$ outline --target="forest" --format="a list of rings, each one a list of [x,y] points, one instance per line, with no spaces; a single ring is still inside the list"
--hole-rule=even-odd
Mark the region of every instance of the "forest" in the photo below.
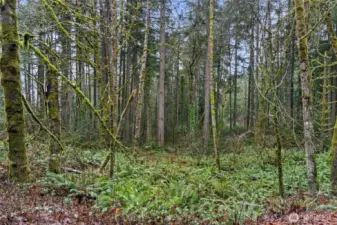
[[[84,224],[166,224],[170,225],[195,224],[251,225],[256,224],[337,224],[337,0],[0,0],[0,185],[0,225]]]

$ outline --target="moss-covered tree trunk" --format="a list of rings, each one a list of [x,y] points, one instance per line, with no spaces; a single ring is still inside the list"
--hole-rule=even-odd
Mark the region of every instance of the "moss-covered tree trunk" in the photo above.
[[[110,18],[109,17],[110,26],[112,26],[112,51],[113,49],[112,58],[110,83],[111,87],[111,119],[111,132],[115,134],[116,136],[118,135],[114,132],[117,130],[118,122],[118,95],[117,70],[118,56],[119,52],[118,48],[117,31],[118,33],[117,6],[117,0],[113,0],[111,4],[112,4],[112,10],[109,14]],[[111,139],[110,148],[110,165],[109,174],[111,178],[114,174],[115,157],[116,149],[116,144]]]
[[[276,74],[273,79],[273,102],[271,106],[272,108],[273,119],[274,125],[274,132],[276,139],[277,148],[276,153],[276,157],[278,172],[278,177],[279,195],[284,198],[284,191],[283,172],[282,151],[283,148],[281,136],[279,125],[279,111],[277,107],[277,100],[279,97],[277,91],[277,81],[279,76],[281,72],[280,68],[278,68],[278,72],[275,72],[274,67],[274,63],[271,66],[271,70],[272,74]],[[272,57],[272,62],[276,61],[275,60],[275,57]]]
[[[4,0],[1,5],[1,22],[2,28],[1,32],[2,56],[0,64],[2,75],[1,83],[4,89],[5,104],[9,149],[9,159],[10,163],[9,168],[9,175],[11,180],[22,182],[29,180],[29,168],[25,144],[24,118],[23,115],[23,105],[21,101],[20,61],[19,54],[19,40],[17,26],[16,6],[17,2],[16,0]]]
[[[134,144],[139,146],[140,142],[140,130],[142,118],[143,105],[144,95],[144,84],[146,76],[146,68],[148,47],[148,43],[150,28],[150,5],[149,0],[147,0],[146,5],[147,8],[146,13],[146,23],[145,32],[144,43],[143,54],[141,60],[141,72],[139,78],[138,91],[138,95],[136,109],[136,120],[135,131]]]
[[[108,49],[109,49],[108,45],[108,41],[107,26],[108,19],[107,10],[104,4],[104,0],[99,0],[99,4],[101,20],[99,22],[100,31],[103,35],[100,42],[101,52],[101,70],[100,75],[98,78],[98,83],[100,94],[100,98],[99,96],[100,102],[101,116],[104,124],[108,124],[109,114],[108,106],[109,98],[108,93],[109,95],[108,88],[108,78],[109,70],[108,65],[110,57]],[[107,140],[107,132],[105,129],[103,124],[100,124],[100,144],[103,149],[107,146],[106,138]],[[98,49],[97,50],[99,53]]]
[[[205,66],[205,74],[204,95],[204,115],[203,134],[203,147],[205,152],[209,151],[208,150],[209,138],[210,133],[209,128],[210,106],[210,88],[209,65],[209,45],[208,43],[207,52],[207,56]],[[183,92],[183,82],[181,85],[182,102],[184,102],[183,97],[184,97]],[[232,120],[230,117],[230,124]],[[230,101],[230,107],[232,105]],[[231,113],[231,109],[230,108],[230,113]],[[182,79],[184,78],[182,75]],[[231,101],[231,97],[230,95],[230,99]]]
[[[216,123],[216,118],[215,97],[215,89],[214,76],[213,61],[214,53],[213,55],[214,43],[214,0],[210,0],[210,20],[209,41],[209,45],[208,49],[209,53],[208,52],[209,58],[209,74],[205,75],[208,76],[210,81],[210,86],[211,108],[212,126],[214,150],[216,165],[217,168],[220,172],[220,161],[218,145],[218,133]]]
[[[309,66],[308,45],[307,31],[306,26],[307,26],[306,21],[304,10],[304,0],[294,0],[295,4],[296,20],[296,25],[298,41],[298,47],[300,63],[300,72],[302,92],[303,125],[304,133],[304,137],[306,157],[308,183],[309,193],[314,196],[318,191],[317,174],[315,158],[314,146],[313,139],[314,133],[313,126],[313,122],[312,99],[311,74]]]
[[[332,193],[333,195],[337,195],[337,120],[336,120],[333,132],[333,137],[331,142],[331,146],[330,150],[332,155],[331,176],[332,188]],[[332,46],[337,59],[337,36],[334,30],[333,26],[331,13],[329,12],[326,18],[326,22],[327,28]],[[327,78],[324,78],[324,83],[326,79]]]
[[[72,93],[67,89],[67,85],[65,82],[61,82],[60,86],[61,84],[60,102],[62,110],[61,115],[62,127],[64,127],[66,131],[70,132],[74,130],[72,124],[73,126],[73,119],[72,121],[73,113],[73,106]],[[62,70],[65,75],[68,79],[72,80],[72,77],[71,60],[68,60],[71,58],[72,50],[71,41],[67,38],[62,36],[61,41],[61,46],[62,54],[67,57],[62,63]],[[64,27],[68,33],[71,33],[71,29],[72,27],[66,24],[67,22],[71,21],[71,16],[68,14],[70,13],[66,13],[61,17],[61,21],[65,23]],[[67,4],[71,3],[70,2],[69,0],[65,0],[66,5]],[[41,42],[41,47],[38,48],[42,49],[42,44]],[[43,64],[43,60],[39,59],[41,60]]]
[[[322,151],[324,150],[325,146],[325,142],[327,138],[327,131],[329,128],[328,114],[327,101],[327,77],[327,53],[325,52],[324,64],[323,79],[322,92],[322,96],[321,105],[322,103],[321,116],[320,133],[321,145],[319,150]]]
[[[251,26],[250,47],[250,56],[249,69],[248,88],[248,100],[247,115],[247,119],[246,126],[247,124],[247,129],[251,129],[249,128],[252,127],[253,123],[253,116],[254,114],[252,109],[254,108],[254,63],[254,55],[255,51],[254,44],[254,18],[252,18],[251,21]]]
[[[38,73],[37,71],[38,86],[37,91],[38,89],[38,99],[40,115],[40,118],[45,119],[46,117],[46,110],[45,91],[44,81],[45,77],[45,67],[44,63],[42,59],[39,59],[38,64]],[[44,35],[41,31],[39,34],[39,48],[42,49],[43,47]]]
[[[53,70],[49,68],[47,72],[47,85],[46,83],[47,89],[46,94],[48,110],[49,129],[55,136],[60,141],[61,127],[59,100],[59,83],[57,74]],[[58,142],[53,138],[50,137],[49,148],[50,155],[49,162],[49,172],[60,173],[60,156],[62,149]],[[50,60],[54,65],[55,58],[53,55]]]

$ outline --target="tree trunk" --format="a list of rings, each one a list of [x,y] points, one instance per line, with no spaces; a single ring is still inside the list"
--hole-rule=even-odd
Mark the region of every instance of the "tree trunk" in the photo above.
[[[38,96],[38,102],[40,114],[42,119],[44,119],[46,115],[45,98],[45,84],[44,86],[45,78],[45,66],[43,60],[39,58],[38,61],[38,78],[37,76],[38,82],[38,86],[37,90]],[[44,35],[41,33],[39,33],[39,48],[42,49],[42,43],[44,40]]]
[[[144,84],[146,76],[146,72],[147,68],[146,67],[147,59],[148,43],[150,28],[150,5],[149,0],[147,0],[146,5],[147,8],[146,13],[146,21],[145,34],[144,41],[143,54],[141,60],[141,72],[139,78],[138,91],[138,95],[136,109],[136,122],[135,131],[134,144],[138,146],[139,146],[140,142],[140,129],[142,118],[143,105],[144,95]]]
[[[216,121],[216,117],[215,98],[215,88],[214,77],[213,60],[214,38],[214,0],[210,0],[210,22],[209,39],[208,48],[209,62],[208,67],[209,65],[208,74],[205,75],[208,77],[210,85],[210,90],[209,88],[211,99],[211,105],[212,123],[213,141],[213,145],[215,156],[215,160],[216,166],[219,172],[221,170],[220,165],[220,159],[218,145],[218,137]]]
[[[323,79],[322,92],[322,100],[321,104],[322,104],[321,116],[320,137],[321,135],[320,140],[321,142],[320,151],[323,151],[325,147],[325,143],[327,136],[327,130],[329,129],[327,113],[327,70],[327,61],[326,63],[327,58],[327,54],[325,51],[324,65]]]
[[[83,56],[84,58],[84,53],[81,47],[77,45],[76,46],[76,56],[78,60],[76,64],[76,84],[81,90],[83,85],[84,86],[85,71],[84,67],[84,63],[82,60]],[[82,124],[82,120],[84,120],[84,109],[81,101],[81,97],[80,96],[76,96],[76,100],[75,121],[75,130],[80,130],[78,129],[84,128]],[[83,38],[83,33],[82,33],[80,28],[76,28],[76,42],[82,42]],[[77,8],[81,13],[82,9],[83,0],[76,0],[76,6]],[[81,23],[80,19],[76,18],[76,23]]]
[[[276,90],[274,90],[274,98],[273,111],[274,117],[273,115],[274,123],[274,132],[276,137],[277,147],[277,151],[276,153],[277,157],[278,177],[279,190],[279,194],[282,198],[284,196],[284,192],[283,173],[282,154],[282,143],[280,131],[279,126],[279,114],[276,103]]]
[[[72,107],[72,93],[69,91],[67,86],[65,82],[61,82],[61,97],[60,95],[61,101],[61,109],[62,107],[61,115],[62,127],[63,127],[68,131],[72,131],[73,129],[72,125],[73,123],[72,118],[72,114],[73,110]],[[71,80],[71,62],[70,60],[72,52],[71,42],[68,38],[64,37],[61,37],[61,47],[62,53],[65,57],[62,64],[62,71],[67,78]],[[62,22],[65,22],[65,24],[70,21],[71,21],[71,16],[67,13],[62,17]],[[71,33],[71,25],[68,25],[64,27],[66,29],[68,33]],[[66,3],[69,4],[69,1],[67,0]]]
[[[250,47],[250,59],[249,72],[248,91],[248,102],[247,121],[247,129],[248,129],[252,126],[253,122],[254,108],[254,65],[254,58],[255,60],[254,53],[255,49],[254,48],[254,20],[252,17],[252,22],[251,26],[252,26],[251,30]]]
[[[205,72],[205,87],[204,89],[205,93],[204,106],[204,118],[203,135],[204,149],[205,153],[208,149],[209,133],[209,126],[210,108],[210,87],[211,83],[210,76],[209,77],[210,72],[209,70],[210,68],[209,63],[210,56],[209,58],[210,48],[210,44],[208,44],[207,51],[206,65]],[[210,40],[207,41],[210,42]]]
[[[93,72],[94,79],[93,86],[93,103],[96,109],[98,109],[99,105],[97,104],[99,103],[98,99],[99,93],[98,95],[99,88],[102,84],[101,63],[101,61],[99,53],[100,50],[99,45],[99,40],[98,35],[97,37],[94,41],[94,47],[93,52],[94,62],[96,65]],[[98,16],[97,7],[97,0],[93,0],[92,7],[93,7],[92,12],[92,17],[94,17]],[[97,133],[97,120],[95,116],[93,119],[93,127],[96,133]],[[98,34],[98,25],[96,20],[94,21],[93,22],[94,32]]]
[[[289,19],[289,25],[288,23],[289,28],[289,32],[291,35],[289,60],[290,66],[290,76],[289,80],[290,80],[289,94],[288,98],[289,103],[290,117],[293,118],[294,118],[294,85],[295,65],[295,49],[296,47],[295,42],[296,36],[295,29],[292,28],[292,24],[293,18]],[[293,8],[292,0],[288,0],[288,10],[290,13]]]
[[[24,182],[29,179],[29,166],[26,152],[24,124],[23,107],[21,99],[20,63],[19,52],[19,40],[17,23],[16,8],[17,0],[6,0],[2,2],[1,11],[1,23],[2,27],[1,31],[2,41],[2,55],[0,64],[2,75],[1,83],[4,89],[4,96],[7,130],[8,134],[9,152],[9,178],[15,181]]]
[[[180,35],[178,38],[178,48],[176,64],[175,66],[176,70],[176,80],[175,82],[176,86],[175,101],[174,123],[173,138],[173,144],[175,144],[176,134],[175,130],[177,127],[181,122],[179,118],[180,118],[180,106],[179,108],[180,102],[180,68],[179,70],[180,62],[180,48],[181,44]],[[180,29],[180,26],[179,27]]]
[[[48,111],[49,127],[50,131],[54,134],[57,139],[60,140],[61,128],[60,112],[59,101],[59,92],[58,88],[59,88],[58,76],[50,69],[48,69],[47,76],[47,85],[46,96],[48,104]],[[60,173],[60,155],[62,150],[60,145],[54,138],[50,137],[49,148],[50,155],[49,162],[49,172]],[[55,56],[51,56],[49,61],[55,65]]]
[[[238,38],[236,35],[235,46],[235,60],[234,77],[233,82],[234,90],[233,88],[234,93],[233,110],[233,126],[235,130],[237,123],[237,85],[238,67]]]
[[[304,9],[304,0],[295,0],[296,23],[298,42],[299,42],[298,47],[300,63],[301,75],[302,97],[304,137],[305,147],[307,166],[307,172],[309,192],[311,195],[315,195],[318,191],[317,174],[315,158],[314,146],[313,139],[314,134],[313,127],[312,97],[311,82],[311,74],[309,66],[308,45],[307,33],[305,16]]]
[[[337,195],[337,119],[335,123],[333,134],[333,137],[331,143],[331,148],[330,150],[332,154],[332,158],[331,175],[332,189],[332,193],[333,195]],[[329,12],[326,18],[326,22],[327,28],[331,42],[336,58],[337,60],[337,37],[333,27],[331,12]],[[333,102],[334,106],[335,105],[337,103]],[[326,79],[324,77],[324,83]],[[335,117],[335,114],[332,115]]]
[[[159,145],[163,145],[164,143],[164,122],[165,92],[165,34],[165,23],[166,17],[165,19],[165,14],[166,6],[165,8],[166,0],[161,0],[160,11],[160,69],[159,88],[158,115],[158,121],[157,140]]]
[[[259,90],[258,86],[254,86],[255,88],[254,92],[255,94],[255,101],[254,116],[254,120],[255,128],[258,124],[257,123],[257,118],[259,118],[259,105],[260,101]],[[256,28],[256,45],[255,65],[259,65],[260,59],[259,61],[260,53],[260,23],[257,23]],[[259,80],[259,75],[260,71],[259,70],[259,66],[256,66],[254,80],[256,83],[257,84]],[[257,0],[257,9],[258,16],[260,13],[260,2],[261,1]]]

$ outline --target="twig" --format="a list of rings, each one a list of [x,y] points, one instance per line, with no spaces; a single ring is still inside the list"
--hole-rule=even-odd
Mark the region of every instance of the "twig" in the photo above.
[[[77,170],[72,168],[64,167],[62,169],[67,172],[70,172],[78,174],[82,174],[83,172],[84,171]]]

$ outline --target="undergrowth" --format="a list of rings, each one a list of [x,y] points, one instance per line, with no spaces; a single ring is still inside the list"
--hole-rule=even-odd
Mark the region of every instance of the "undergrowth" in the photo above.
[[[276,211],[284,212],[287,203],[278,198],[277,169],[274,162],[274,149],[258,152],[248,146],[242,154],[223,154],[221,161],[222,167],[222,172],[218,173],[210,156],[198,158],[191,156],[147,151],[139,156],[136,161],[131,161],[122,154],[117,154],[117,167],[116,176],[112,179],[97,172],[98,164],[104,156],[104,152],[99,150],[75,150],[80,151],[76,156],[70,155],[65,162],[68,167],[74,166],[80,168],[81,164],[88,166],[79,174],[65,172],[59,175],[47,173],[39,182],[44,187],[46,192],[57,195],[65,195],[65,202],[74,196],[85,196],[93,200],[95,207],[105,211],[112,210],[132,217],[163,216],[168,220],[189,215],[211,221],[219,221],[240,222],[250,219],[254,220],[266,210],[270,202],[274,202]],[[304,152],[294,149],[284,151],[284,181],[286,196],[293,196],[307,189],[305,162]],[[327,195],[330,188],[328,158],[328,153],[322,153],[317,156],[318,176],[321,194]],[[310,204],[305,199],[297,204]]]

